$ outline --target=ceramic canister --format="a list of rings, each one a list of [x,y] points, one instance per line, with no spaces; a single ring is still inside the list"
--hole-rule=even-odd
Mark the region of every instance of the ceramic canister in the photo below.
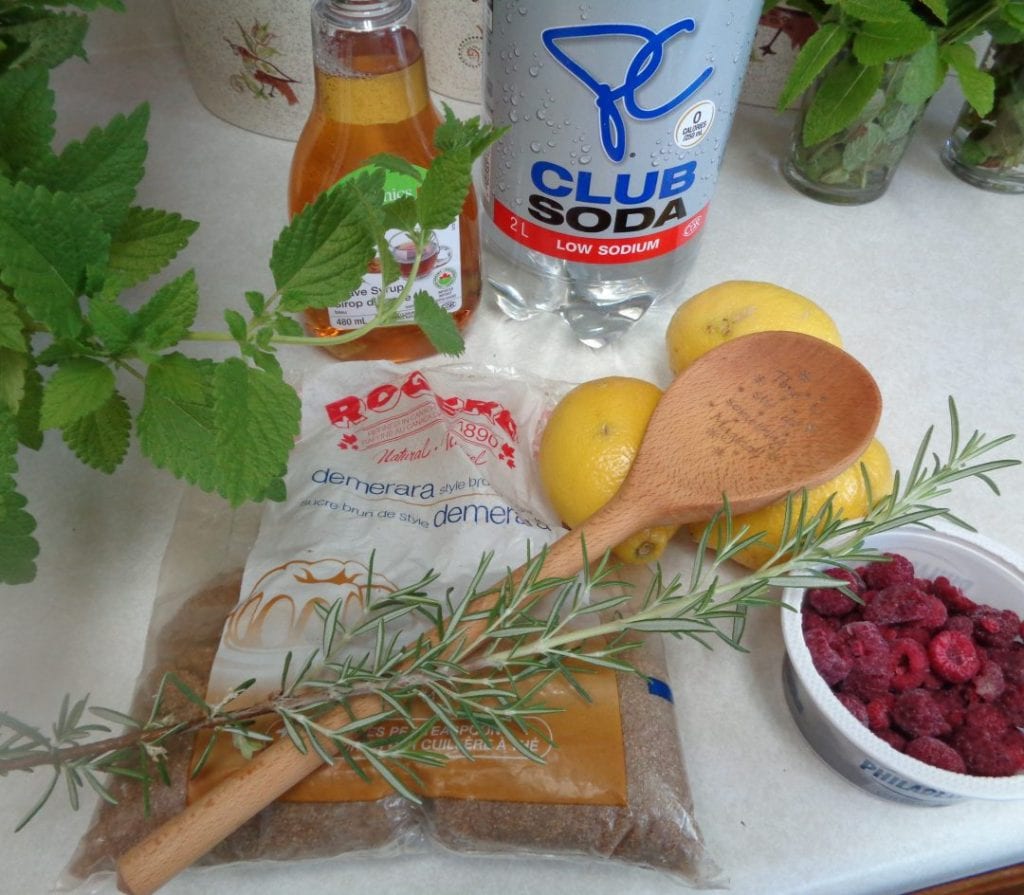
[[[429,84],[431,89],[444,96],[472,103],[480,103],[482,98],[483,30],[484,3],[480,0],[420,0],[420,27]]]
[[[200,101],[215,115],[237,126],[275,137],[296,140],[309,114],[314,91],[309,0],[171,0],[193,87]]]

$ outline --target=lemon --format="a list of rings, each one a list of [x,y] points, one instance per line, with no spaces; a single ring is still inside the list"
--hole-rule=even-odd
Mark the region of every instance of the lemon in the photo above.
[[[765,331],[795,331],[820,338],[842,348],[840,335],[833,321],[823,309],[806,297],[771,283],[738,280],[723,282],[693,296],[677,308],[668,326],[666,337],[670,367],[677,374],[714,347],[739,336]]]
[[[575,528],[603,506],[617,491],[632,465],[650,417],[662,391],[650,382],[630,377],[605,377],[580,384],[571,390],[555,407],[542,434],[538,450],[541,484],[551,504],[567,527]],[[625,562],[638,563],[656,561],[678,528],[673,526],[660,526],[639,532],[614,548],[615,555]]]
[[[861,469],[862,463],[866,471],[873,503],[889,494],[894,480],[889,455],[881,443],[875,438],[858,460],[850,467],[831,480],[807,492],[807,515],[814,514],[834,493],[833,510],[849,520],[863,516],[869,508],[869,496]],[[738,552],[733,559],[749,568],[759,568],[773,555],[782,538],[785,515],[785,499],[764,508],[733,517],[734,531],[744,524],[749,528],[748,535],[765,532],[763,540]],[[706,522],[689,525],[689,531],[695,540],[699,540],[707,526]],[[718,532],[712,532],[708,543],[713,549],[719,545]],[[794,502],[794,513],[800,510],[800,501],[798,496]]]

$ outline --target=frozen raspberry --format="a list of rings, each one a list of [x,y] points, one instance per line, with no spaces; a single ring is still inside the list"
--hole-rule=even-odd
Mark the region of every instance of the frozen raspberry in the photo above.
[[[962,614],[949,615],[944,629],[957,631],[969,637],[973,637],[974,624],[970,617]]]
[[[906,746],[905,753],[909,756],[938,768],[958,773],[966,773],[966,767],[963,759],[957,751],[942,741],[933,737],[919,737],[910,741]]]
[[[895,690],[900,692],[920,687],[924,681],[926,673],[929,669],[929,660],[925,649],[916,639],[902,638],[892,642],[891,647],[892,668],[891,687]]]
[[[863,615],[865,620],[881,624],[921,623],[931,627],[938,627],[946,621],[945,607],[937,598],[923,592],[910,583],[897,583],[879,591],[877,595],[864,609]]]
[[[980,644],[997,648],[1008,648],[1016,638],[1020,629],[1021,621],[1018,615],[1011,610],[998,610],[988,606],[979,606],[971,615],[974,622],[974,636]]]
[[[894,584],[901,583],[908,583],[914,581],[914,568],[911,562],[905,557],[899,554],[887,553],[888,561],[882,561],[874,562],[858,570],[866,583],[872,589],[881,590]]]
[[[825,617],[805,606],[801,614],[802,629],[806,638],[807,633],[811,630],[819,630],[823,631],[830,637],[839,629],[840,623],[838,619]]]
[[[1008,717],[1001,707],[991,704],[977,703],[968,707],[966,714],[964,726],[979,730],[992,735],[1000,734],[1011,727],[1011,723]]]
[[[967,707],[961,687],[947,689],[941,689],[933,692],[933,698],[950,727],[954,730],[962,725],[965,720]]]
[[[812,608],[823,616],[834,617],[847,615],[859,607],[859,603],[836,588],[810,588],[806,593],[805,600]],[[828,569],[826,576],[845,581],[850,590],[859,595],[864,589],[860,580],[853,572],[843,569]]]
[[[900,639],[911,639],[925,646],[930,642],[932,635],[932,631],[920,624],[906,624],[908,625],[886,626],[883,630],[883,634],[888,639],[892,641]]]
[[[891,694],[891,673],[887,672],[882,674],[867,672],[854,667],[840,685],[842,691],[857,698],[866,703]]]
[[[989,650],[989,658],[1001,667],[1006,680],[1013,683],[1024,684],[1024,647],[1018,643],[1014,643],[1008,648],[994,648]]]
[[[932,670],[940,677],[953,683],[963,683],[974,677],[981,668],[981,660],[972,640],[957,631],[943,630],[936,634],[928,646],[928,653]]]
[[[998,664],[990,660],[983,660],[980,672],[970,681],[971,693],[978,699],[985,702],[993,702],[999,699],[1006,687],[1003,671]]]
[[[835,649],[851,661],[854,669],[868,673],[891,675],[890,646],[883,636],[878,626],[868,621],[849,623],[841,627],[833,641]]]
[[[892,710],[893,722],[903,731],[913,737],[926,736],[939,736],[949,733],[951,729],[940,708],[933,698],[931,692],[923,689],[908,690],[897,697]]]
[[[839,653],[832,647],[829,636],[825,631],[818,629],[813,629],[805,632],[805,641],[813,663],[817,671],[829,686],[833,686],[846,678],[852,667],[852,662],[847,658]]]
[[[875,732],[878,737],[886,742],[895,749],[900,752],[904,751],[907,743],[907,739],[897,731],[890,728],[891,729],[881,730]]]
[[[841,692],[836,695],[841,704],[864,726],[869,726],[869,717],[867,708],[864,703],[856,697],[846,693]]]
[[[932,595],[927,595],[927,611],[925,616],[921,620],[921,626],[932,631],[943,627],[947,622],[949,615],[948,611],[944,603],[939,599]]]
[[[1005,688],[998,700],[998,704],[1013,725],[1024,728],[1024,684],[1012,682],[1006,684]]]
[[[873,699],[867,703],[866,707],[868,718],[868,727],[875,732],[887,729],[891,726],[891,709],[895,699],[889,694],[887,695]]]
[[[1024,767],[1024,735],[1015,728],[1008,727],[1001,732],[994,732],[981,727],[966,725],[954,733],[951,744],[963,757],[968,772],[975,775],[1000,777],[1014,775]]]
[[[973,611],[978,605],[971,599],[958,587],[954,585],[945,576],[939,576],[932,581],[931,592],[945,604],[950,612],[957,612],[964,613]]]

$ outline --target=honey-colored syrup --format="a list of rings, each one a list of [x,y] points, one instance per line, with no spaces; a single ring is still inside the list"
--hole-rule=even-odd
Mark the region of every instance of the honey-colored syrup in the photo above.
[[[434,153],[432,138],[440,119],[430,99],[422,54],[415,33],[404,28],[398,31],[349,34],[334,38],[327,48],[334,53],[329,65],[345,74],[329,73],[318,58],[316,69],[316,95],[312,113],[299,139],[293,159],[289,187],[289,211],[292,216],[344,176],[378,153],[391,153],[425,168]],[[435,348],[417,326],[405,324],[378,328],[350,343],[324,347],[339,359],[368,359],[411,360],[437,353]],[[475,197],[471,192],[464,203],[460,220],[462,306],[452,316],[461,330],[480,303],[480,269]],[[314,336],[333,337],[345,332],[331,325],[327,309],[308,309],[305,313],[307,330]]]

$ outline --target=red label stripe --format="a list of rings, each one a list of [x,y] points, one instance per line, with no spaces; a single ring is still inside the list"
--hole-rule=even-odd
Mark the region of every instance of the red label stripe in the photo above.
[[[695,237],[702,228],[707,216],[707,205],[688,219],[673,227],[637,236],[610,238],[597,238],[559,232],[540,225],[516,214],[495,199],[494,204],[494,222],[501,231],[525,247],[543,254],[569,261],[603,264],[618,264],[653,258],[667,253],[685,244]]]

